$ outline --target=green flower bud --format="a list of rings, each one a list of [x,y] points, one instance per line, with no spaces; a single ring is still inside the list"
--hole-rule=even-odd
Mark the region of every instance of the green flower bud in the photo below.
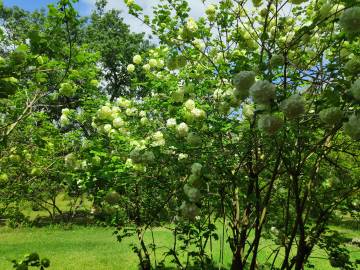
[[[180,209],[182,213],[183,216],[192,220],[196,218],[195,217],[199,215],[200,211],[200,209],[193,203],[186,202],[184,201],[180,207]]]
[[[344,31],[348,33],[359,33],[360,31],[360,7],[358,6],[354,7],[352,7],[344,11],[341,16],[339,22]]]
[[[344,130],[345,134],[349,135],[353,140],[360,140],[360,117],[359,117],[356,115],[351,115],[348,122],[344,124]]]
[[[329,126],[332,126],[337,124],[341,122],[343,117],[343,112],[337,107],[332,107],[324,109],[319,113],[319,117],[322,122]]]
[[[344,68],[347,73],[351,75],[356,75],[360,73],[360,57],[356,57],[356,56],[351,59],[345,64]]]
[[[183,102],[184,96],[184,91],[182,90],[178,90],[171,93],[171,98],[173,102]]]
[[[119,193],[115,191],[110,191],[112,192],[108,192],[105,197],[105,201],[111,205],[117,204],[120,201],[121,197]]]
[[[146,163],[151,163],[155,161],[155,156],[153,152],[151,151],[145,151],[142,157],[143,161]]]
[[[352,85],[350,89],[351,92],[355,99],[358,99],[356,100],[360,101],[360,79],[357,79]]]
[[[60,84],[60,86],[59,93],[64,96],[68,97],[72,97],[75,93],[76,91],[76,87],[73,83],[69,82],[67,82]]]
[[[192,132],[191,132],[187,135],[186,139],[187,143],[193,146],[201,146],[202,142],[202,141],[201,137]]]
[[[200,191],[196,188],[192,187],[190,187],[187,185],[184,186],[184,191],[190,202],[194,202],[194,203],[199,201],[201,196],[201,195]]]
[[[270,64],[273,67],[283,66],[284,64],[284,57],[281,55],[274,55],[271,57]]]

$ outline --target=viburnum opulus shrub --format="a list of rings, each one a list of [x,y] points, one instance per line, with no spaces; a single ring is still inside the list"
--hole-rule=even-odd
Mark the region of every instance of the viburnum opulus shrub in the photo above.
[[[247,2],[224,0],[216,4],[204,2],[204,14],[199,18],[189,17],[190,4],[185,1],[175,0],[154,7],[154,15],[151,20],[134,1],[127,1],[129,12],[148,25],[159,40],[158,46],[141,55],[135,55],[127,69],[133,75],[132,88],[146,85],[146,89],[152,89],[151,95],[141,98],[126,99],[121,97],[100,107],[93,120],[93,129],[109,141],[109,152],[116,163],[125,165],[118,173],[127,177],[120,181],[128,190],[119,197],[133,209],[128,213],[134,217],[139,244],[135,249],[143,269],[149,269],[152,262],[149,250],[155,246],[146,244],[143,237],[146,229],[163,224],[172,223],[169,229],[174,232],[174,247],[165,256],[171,256],[176,266],[184,268],[188,264],[181,258],[185,253],[192,258],[191,263],[202,269],[209,269],[213,240],[220,237],[219,245],[222,252],[226,241],[232,253],[231,269],[257,269],[259,265],[284,269],[301,269],[311,261],[310,256],[327,234],[326,226],[337,209],[359,194],[359,182],[350,169],[358,166],[357,150],[359,137],[358,126],[359,119],[358,84],[359,35],[357,30],[358,3],[335,1]],[[328,243],[323,247],[329,250],[332,264],[350,269],[355,267],[342,249],[330,250],[335,246]],[[262,261],[259,256],[265,244],[265,236],[273,239],[273,252],[267,261]],[[134,72],[137,66],[143,67],[147,78],[139,82]],[[342,188],[327,179],[336,179],[346,174],[346,183]],[[219,235],[207,231],[204,227],[223,226],[223,233]],[[219,265],[224,263],[222,256],[213,258]],[[205,234],[198,238],[199,230]]]

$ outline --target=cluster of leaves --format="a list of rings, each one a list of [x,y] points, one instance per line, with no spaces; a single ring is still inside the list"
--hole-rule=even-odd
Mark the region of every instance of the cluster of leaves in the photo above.
[[[39,254],[34,252],[24,256],[24,259],[20,261],[14,260],[12,260],[13,266],[14,269],[19,270],[28,270],[30,266],[32,269],[32,267],[36,268],[40,270],[43,270],[50,267],[50,260],[46,258],[44,258],[40,260]]]

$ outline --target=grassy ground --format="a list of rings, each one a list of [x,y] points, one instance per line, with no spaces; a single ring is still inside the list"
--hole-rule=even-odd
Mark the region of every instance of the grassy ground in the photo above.
[[[11,259],[20,259],[26,254],[35,251],[39,253],[41,257],[48,257],[51,261],[51,270],[72,270],[76,269],[93,270],[137,270],[137,258],[131,249],[130,244],[133,243],[137,244],[136,237],[129,238],[118,244],[113,234],[114,228],[75,226],[68,226],[68,228],[57,226],[46,226],[42,228],[26,228],[12,229],[4,227],[0,227],[0,270],[6,270],[11,269]],[[159,228],[154,230],[154,236],[158,247],[162,247],[156,254],[158,260],[162,257],[162,253],[172,246],[172,233],[164,228]],[[322,270],[326,270],[335,269],[330,266],[324,251],[318,249],[312,255],[311,262],[315,264],[315,269]],[[338,226],[333,226],[333,228],[339,230],[348,238],[360,238],[360,232],[357,227],[351,226],[342,227]],[[266,239],[262,244],[259,250],[259,260],[264,262],[270,254],[273,243]],[[23,213],[31,220],[41,217],[47,217],[48,213],[42,210],[37,212],[32,211],[30,205],[24,205],[24,209]],[[68,211],[69,207],[69,201],[64,194],[60,194],[57,199],[57,205],[64,211]],[[225,242],[224,266],[228,268],[231,261],[231,253]],[[214,261],[219,262],[220,242],[214,241],[213,246]],[[352,259],[360,259],[360,249],[353,246],[349,246]],[[84,197],[84,204],[81,210],[89,210],[91,207],[91,202]],[[151,234],[145,235],[146,243],[151,243]],[[172,266],[168,261],[167,265]],[[221,235],[220,228],[218,234]]]
[[[75,227],[71,229],[66,229],[58,227],[32,228],[9,229],[4,227],[0,229],[0,269],[11,269],[11,264],[8,259],[12,259],[16,258],[21,259],[24,254],[34,251],[38,252],[41,257],[48,257],[51,261],[51,269],[56,270],[72,270],[76,269],[97,270],[133,270],[137,269],[137,259],[129,246],[132,241],[136,241],[135,237],[128,239],[121,243],[116,242],[116,238],[112,235],[113,229],[109,228],[93,227]],[[315,265],[315,269],[324,270],[332,269],[327,260],[321,258],[326,257],[323,251],[318,250],[314,253],[312,261]],[[158,244],[167,247],[171,246],[171,232],[160,228],[154,231],[155,239],[159,240]],[[352,252],[351,256],[355,259],[360,259],[360,249],[351,246]],[[259,254],[260,260],[264,260],[272,250],[265,248]],[[214,260],[218,261],[219,248],[219,242],[214,242]],[[225,250],[224,265],[229,265],[231,259],[229,250]],[[349,230],[345,232],[348,237],[358,237],[360,233]],[[147,240],[150,241],[150,235],[146,235]],[[270,243],[263,243],[264,247]],[[158,258],[162,256],[158,254]]]

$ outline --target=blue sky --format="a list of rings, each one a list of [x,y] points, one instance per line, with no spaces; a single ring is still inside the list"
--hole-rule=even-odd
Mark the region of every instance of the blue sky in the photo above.
[[[131,30],[135,32],[144,32],[150,34],[151,32],[149,28],[144,25],[138,20],[131,15],[129,15],[127,11],[128,9],[124,3],[124,0],[107,0],[108,4],[107,9],[118,9],[122,10],[122,15],[126,23],[130,25]],[[16,5],[24,9],[31,11],[44,7],[45,9],[48,4],[57,2],[57,0],[3,0],[5,6],[12,6]],[[79,2],[75,4],[75,8],[79,11],[80,15],[89,15],[91,10],[94,6],[96,0],[79,0]],[[204,15],[204,6],[201,0],[188,0],[191,8],[192,8],[190,15],[195,18]],[[152,6],[158,4],[161,0],[135,0],[137,4],[143,7],[145,13],[151,16],[152,12]],[[207,0],[207,3],[218,3],[220,0]]]
[[[46,8],[48,4],[54,3],[58,2],[55,0],[3,0],[4,5],[7,6],[18,6],[26,10],[32,11],[36,9],[45,8]],[[89,5],[81,1],[78,2],[80,3],[76,3],[75,6],[80,12],[82,15],[86,15],[84,13],[90,12],[89,11]]]

